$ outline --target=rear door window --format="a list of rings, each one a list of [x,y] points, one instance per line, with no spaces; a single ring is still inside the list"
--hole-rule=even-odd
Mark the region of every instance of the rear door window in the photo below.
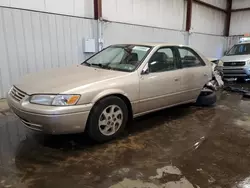
[[[196,52],[190,48],[186,47],[178,47],[179,57],[180,55],[179,61],[181,62],[179,62],[182,68],[187,68],[194,67],[205,66],[205,63],[204,62]]]

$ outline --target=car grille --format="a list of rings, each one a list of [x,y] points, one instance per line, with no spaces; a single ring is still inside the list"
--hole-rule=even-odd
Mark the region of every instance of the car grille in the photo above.
[[[14,86],[13,86],[11,90],[10,89],[10,94],[15,100],[20,101],[24,98],[27,94]]]
[[[244,66],[245,64],[245,62],[224,62],[224,64],[222,65],[227,66]]]

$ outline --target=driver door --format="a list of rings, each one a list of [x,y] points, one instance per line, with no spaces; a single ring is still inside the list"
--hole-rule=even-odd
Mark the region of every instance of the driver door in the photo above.
[[[167,46],[169,47],[163,47],[158,49],[152,56],[149,61],[147,65],[148,69],[147,73],[141,75],[140,80],[140,102],[139,107],[140,113],[144,113],[152,111],[176,104],[181,102],[180,96],[181,86],[181,72],[182,70],[177,67],[177,61],[176,48]]]

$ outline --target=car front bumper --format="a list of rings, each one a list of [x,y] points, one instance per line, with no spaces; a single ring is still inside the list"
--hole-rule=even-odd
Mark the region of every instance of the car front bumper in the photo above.
[[[81,105],[69,106],[55,107],[57,106],[48,106],[33,104],[29,103],[28,97],[24,98],[22,101],[18,101],[9,94],[7,96],[7,101],[9,105],[11,110],[17,115],[24,124],[28,128],[33,130],[43,132],[49,134],[64,134],[84,132],[89,114],[90,110],[91,110],[92,104]]]
[[[223,71],[224,77],[249,77],[250,75],[250,67],[223,67]]]

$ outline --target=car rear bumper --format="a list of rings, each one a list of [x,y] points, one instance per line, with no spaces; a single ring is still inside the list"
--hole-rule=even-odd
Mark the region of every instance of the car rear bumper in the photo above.
[[[43,132],[49,134],[64,134],[84,132],[91,107],[91,105],[77,105],[73,107],[56,107],[44,106],[32,104],[26,101],[17,101],[10,95],[8,95],[7,98],[8,103],[11,109],[20,119],[26,127],[33,130]],[[39,112],[32,110],[36,108],[39,109]]]
[[[250,75],[250,67],[223,67],[223,71],[224,77],[249,77]]]

